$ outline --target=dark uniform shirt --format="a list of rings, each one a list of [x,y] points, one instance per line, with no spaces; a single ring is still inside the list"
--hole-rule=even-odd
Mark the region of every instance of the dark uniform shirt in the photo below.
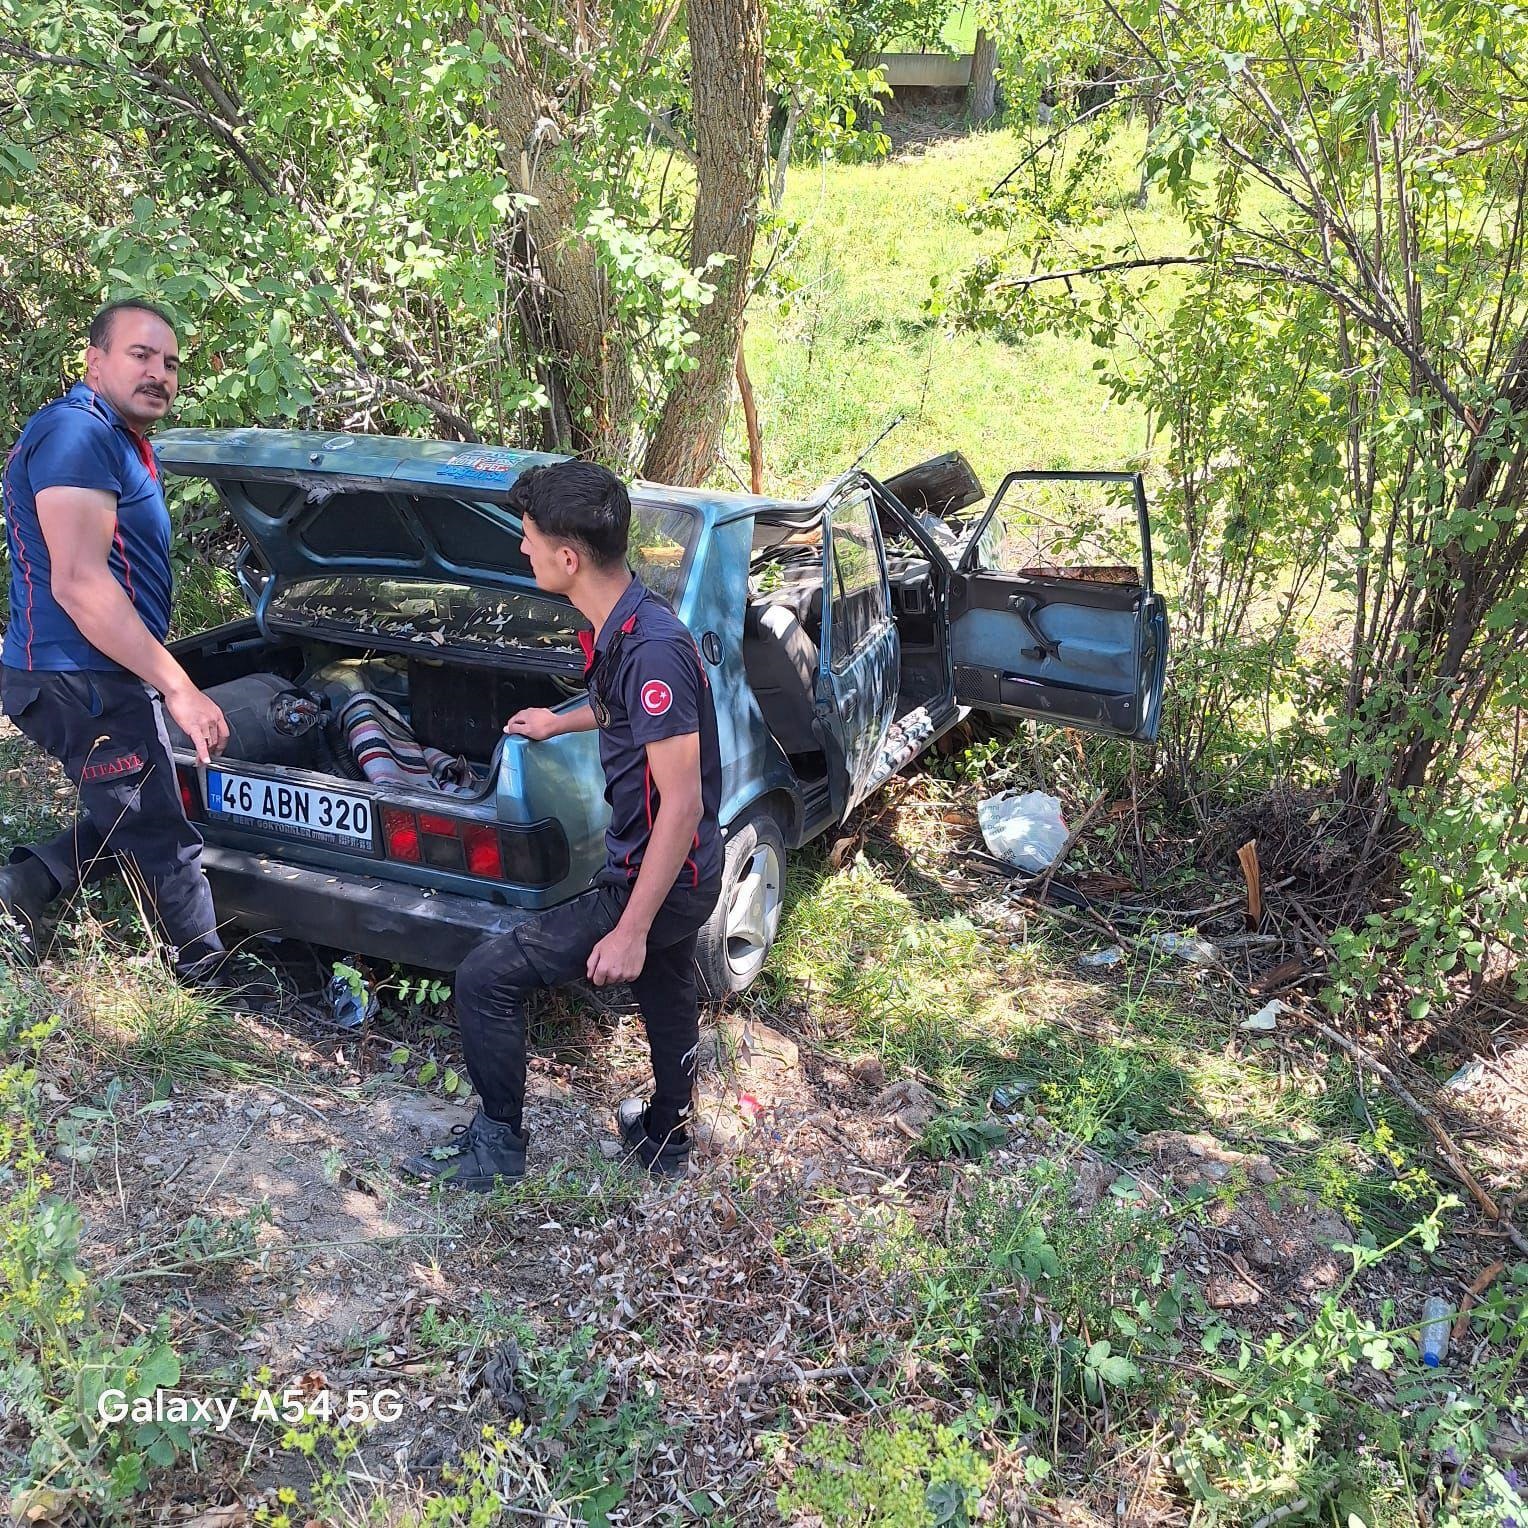
[[[600,733],[600,752],[610,810],[606,880],[635,882],[661,802],[646,755],[646,745],[672,737],[699,733],[703,815],[692,846],[672,890],[679,892],[717,885],[722,870],[722,849],[719,821],[721,778],[716,717],[708,678],[692,635],[669,606],[634,576],[598,634],[580,633],[586,661],[585,676]]]
[[[51,487],[75,487],[107,491],[116,497],[116,519],[108,564],[152,636],[163,643],[169,629],[172,593],[171,524],[153,452],[147,440],[129,428],[117,412],[86,384],[80,383],[32,416],[6,460],[0,482],[11,560],[9,620],[3,646],[3,664],[11,669],[52,671],[117,670],[120,666],[90,645],[52,595],[50,560],[37,515],[36,493]]]

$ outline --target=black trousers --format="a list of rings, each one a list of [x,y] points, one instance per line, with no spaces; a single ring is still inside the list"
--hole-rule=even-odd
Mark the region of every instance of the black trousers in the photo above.
[[[521,1130],[526,1081],[526,1003],[532,993],[584,977],[591,949],[616,926],[629,898],[628,885],[602,885],[569,903],[547,910],[475,950],[456,972],[455,1001],[467,1068],[489,1118]],[[651,928],[643,972],[630,984],[645,1022],[656,1085],[648,1113],[648,1132],[662,1140],[683,1127],[691,1111],[698,1041],[698,1002],[695,960],[696,935],[713,910],[719,887],[715,885],[691,891],[673,890]]]
[[[185,816],[159,698],[127,671],[29,672],[7,667],[0,671],[0,707],[21,731],[60,762],[78,790],[81,810],[74,826],[48,843],[15,847],[11,863],[32,855],[45,866],[65,896],[79,886],[114,872],[126,872],[135,879],[182,969],[221,950],[212,896],[200,862],[202,838]]]

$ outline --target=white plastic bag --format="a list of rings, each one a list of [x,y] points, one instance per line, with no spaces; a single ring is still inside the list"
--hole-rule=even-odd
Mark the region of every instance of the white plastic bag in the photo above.
[[[1245,1030],[1264,1032],[1271,1032],[1277,1029],[1280,1015],[1287,1010],[1288,1005],[1276,998],[1269,1001],[1254,1013],[1242,1021],[1240,1027]]]
[[[1162,931],[1151,934],[1151,942],[1154,948],[1166,954],[1172,955],[1192,964],[1213,965],[1219,963],[1219,953],[1214,945],[1200,938],[1169,931]]]
[[[1007,793],[979,802],[978,818],[984,841],[993,855],[1018,868],[1037,873],[1046,870],[1056,858],[1070,834],[1062,816],[1059,798],[1037,791],[1032,791],[1019,795]]]

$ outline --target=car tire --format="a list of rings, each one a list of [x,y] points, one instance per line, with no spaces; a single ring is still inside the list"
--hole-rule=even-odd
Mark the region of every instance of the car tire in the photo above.
[[[739,823],[727,837],[722,880],[716,908],[700,930],[695,953],[702,998],[715,1003],[748,988],[761,972],[777,933],[784,894],[787,859],[784,837],[778,824],[769,813],[760,810]]]

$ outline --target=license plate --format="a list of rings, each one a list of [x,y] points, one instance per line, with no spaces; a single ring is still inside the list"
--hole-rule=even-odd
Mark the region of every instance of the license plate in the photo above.
[[[373,848],[372,805],[363,797],[209,769],[206,775],[208,813],[218,819],[251,823],[305,840],[368,850]]]

